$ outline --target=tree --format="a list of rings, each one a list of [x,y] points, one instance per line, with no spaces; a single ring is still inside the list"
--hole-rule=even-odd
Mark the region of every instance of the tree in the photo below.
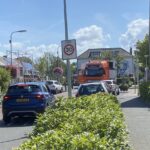
[[[47,69],[46,65],[47,67],[47,61],[45,57],[40,57],[37,61],[35,65],[36,68],[39,72],[40,77],[45,78]]]
[[[32,60],[30,58],[26,57],[20,57],[16,59],[19,60],[19,61],[28,63],[33,64]]]
[[[60,67],[63,69],[63,76],[66,76],[66,65],[61,58],[57,57],[56,58],[53,54],[49,53],[45,53],[45,55],[41,57],[36,61],[35,66],[36,68],[39,72],[41,77],[44,78],[47,76],[50,78],[48,79],[58,79],[58,76],[57,78],[53,71],[55,69],[53,68]],[[63,77],[60,77],[60,81],[62,78]]]
[[[123,56],[119,55],[115,55],[113,59],[114,59],[116,63],[115,64],[117,73],[117,77],[119,77],[119,70],[121,67],[121,63],[123,60]]]
[[[113,59],[112,52],[108,51],[103,51],[105,52],[101,52],[101,56],[100,57],[102,60],[107,59],[108,60],[112,60]]]
[[[0,89],[2,93],[6,92],[8,86],[11,80],[11,78],[10,71],[9,71],[4,68],[0,68]]]
[[[117,75],[118,78],[119,76],[119,70],[121,66],[121,62],[123,61],[124,57],[120,55],[117,54],[113,55],[111,51],[104,51],[103,53],[102,51],[101,58],[99,59],[103,60],[104,60],[104,59],[109,61],[114,60],[115,62],[116,69]]]
[[[71,73],[74,74],[76,73],[77,68],[77,64],[78,63],[75,62],[71,63]]]
[[[149,37],[147,33],[145,37],[143,40],[137,42],[136,45],[136,49],[138,50],[136,54],[137,54],[138,60],[141,65],[141,67],[145,68],[146,66],[146,60],[145,55],[149,55]],[[148,58],[148,66],[150,69],[150,62]]]

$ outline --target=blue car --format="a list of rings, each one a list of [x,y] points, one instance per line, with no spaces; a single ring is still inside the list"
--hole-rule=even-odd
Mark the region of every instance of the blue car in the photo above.
[[[19,83],[9,86],[8,90],[6,94],[3,98],[2,105],[3,121],[6,123],[10,122],[11,118],[11,117],[18,116],[36,116],[37,113],[43,113],[48,106],[50,106],[54,105],[55,99],[53,95],[54,94],[51,94],[49,89],[48,88],[44,83],[32,82],[28,82],[26,83]]]

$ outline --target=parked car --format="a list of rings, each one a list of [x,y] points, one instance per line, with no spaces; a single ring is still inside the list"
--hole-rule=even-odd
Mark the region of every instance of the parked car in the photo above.
[[[117,95],[121,94],[120,93],[120,91],[119,87],[114,80],[102,80],[105,81],[108,85],[109,83],[112,93],[112,94]]]
[[[3,121],[6,123],[10,122],[11,118],[11,117],[18,116],[36,116],[38,112],[39,113],[43,113],[48,106],[52,106],[53,105],[55,101],[54,96],[50,93],[49,92],[45,84],[36,82],[29,82],[25,83],[19,83],[12,85],[10,85],[5,96],[3,98],[2,105]]]
[[[94,94],[100,92],[104,92],[109,93],[109,91],[106,86],[105,83],[106,82],[99,81],[101,82],[96,82],[90,83],[80,84],[78,90],[76,94],[76,97],[85,95],[89,95]]]
[[[53,94],[55,94],[63,92],[63,85],[59,82],[56,80],[48,80],[50,81],[46,81],[46,82],[50,89]]]

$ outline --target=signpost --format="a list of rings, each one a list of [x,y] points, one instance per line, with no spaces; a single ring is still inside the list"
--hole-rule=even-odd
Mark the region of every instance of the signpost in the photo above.
[[[70,40],[65,40],[61,42],[62,50],[62,57],[64,60],[71,59],[76,59],[77,57],[76,42],[76,40],[74,39]]]
[[[76,57],[76,44],[75,40],[67,40],[69,39],[68,36],[68,30],[67,17],[66,0],[62,0],[64,1],[64,16],[65,32],[65,41],[63,41],[61,42],[62,46],[62,58],[67,60],[67,76],[68,92],[68,97],[72,97],[71,82],[71,72],[70,63],[70,59],[75,59]]]

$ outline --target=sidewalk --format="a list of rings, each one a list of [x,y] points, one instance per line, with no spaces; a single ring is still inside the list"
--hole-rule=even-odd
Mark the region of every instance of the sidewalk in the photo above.
[[[136,94],[134,89],[128,89],[130,90],[126,93],[121,93],[118,97],[118,99],[121,104],[122,109],[125,116],[125,120],[129,131],[129,140],[133,149],[134,150],[150,150],[150,109]]]

